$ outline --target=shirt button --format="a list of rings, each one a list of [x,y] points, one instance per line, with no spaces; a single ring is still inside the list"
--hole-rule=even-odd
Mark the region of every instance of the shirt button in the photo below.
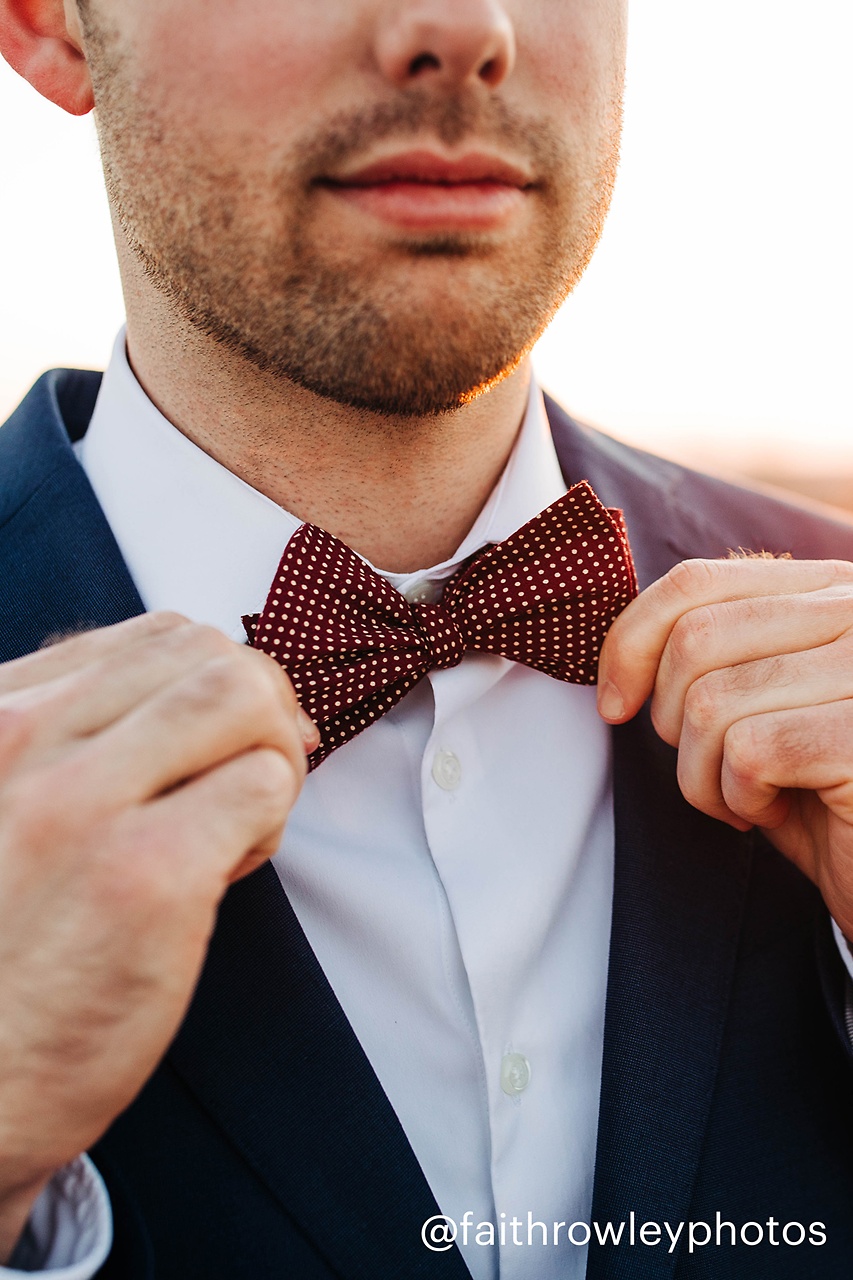
[[[523,1093],[529,1084],[531,1077],[531,1070],[529,1062],[523,1055],[516,1053],[504,1055],[501,1065],[501,1087],[506,1094],[513,1097]]]
[[[445,749],[441,749],[435,754],[432,766],[432,776],[437,785],[443,789],[449,791],[455,790],[461,782],[462,773],[460,761],[454,753]]]
[[[414,585],[407,590],[404,594],[409,603],[413,604],[424,603],[435,603],[439,595],[439,589],[436,583],[423,582]]]

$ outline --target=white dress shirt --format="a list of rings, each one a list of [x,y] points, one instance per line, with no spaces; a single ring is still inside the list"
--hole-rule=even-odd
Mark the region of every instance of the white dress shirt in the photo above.
[[[474,1280],[580,1280],[586,1269],[586,1249],[527,1242],[528,1215],[545,1224],[589,1222],[595,1158],[614,858],[609,732],[596,713],[594,689],[569,685],[500,657],[470,652],[455,669],[434,672],[387,715],[338,751],[308,777],[273,863],[293,908],[411,1143],[441,1209],[457,1222],[523,1222],[523,1244],[459,1242]],[[121,333],[79,455],[147,609],[174,609],[243,641],[242,615],[261,610],[285,545],[301,522],[220,466],[167,422],[144,393],[128,365]],[[534,386],[519,437],[503,475],[456,555],[442,564],[404,575],[377,571],[411,599],[436,599],[442,584],[471,552],[508,536],[565,491],[540,392]],[[85,1171],[89,1220],[100,1223],[85,1249],[67,1221],[46,1230],[44,1205],[70,1195],[59,1174],[41,1200],[30,1231],[45,1273],[67,1280],[89,1280],[100,1264],[110,1236],[108,1202],[97,1174],[85,1157],[70,1168]]]

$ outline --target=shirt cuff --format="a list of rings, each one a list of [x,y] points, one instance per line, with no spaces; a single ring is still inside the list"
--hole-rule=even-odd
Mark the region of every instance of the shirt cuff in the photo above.
[[[834,937],[849,977],[847,989],[845,1016],[848,1038],[853,1046],[853,952],[845,937],[833,918],[832,927]],[[0,1280],[2,1280],[2,1273],[0,1273]]]
[[[113,1227],[111,1207],[104,1182],[91,1160],[85,1154],[58,1171],[41,1193],[33,1208],[23,1235],[7,1267],[0,1266],[0,1280],[14,1280],[21,1277],[45,1276],[53,1280],[92,1280],[107,1258],[112,1245]]]

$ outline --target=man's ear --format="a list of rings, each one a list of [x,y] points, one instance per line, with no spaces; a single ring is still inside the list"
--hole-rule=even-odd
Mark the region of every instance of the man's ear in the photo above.
[[[94,105],[91,77],[83,52],[81,32],[75,0],[0,0],[0,51],[7,62],[41,94],[73,115],[85,115]]]

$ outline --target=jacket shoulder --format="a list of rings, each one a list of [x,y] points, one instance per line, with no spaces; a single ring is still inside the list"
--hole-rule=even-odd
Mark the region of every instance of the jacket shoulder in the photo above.
[[[73,460],[70,445],[84,435],[93,411],[102,376],[99,372],[86,370],[54,369],[42,375],[0,429],[0,526],[10,519],[50,475]]]
[[[790,554],[798,558],[832,558],[853,560],[853,516],[835,507],[806,499],[786,490],[699,471],[625,443],[596,428],[578,422],[549,399],[548,411],[559,453],[560,442],[574,458],[593,459],[592,468],[607,479],[615,506],[626,501],[650,520],[658,510],[662,521],[670,519],[673,511],[678,515],[683,553],[702,556],[741,550],[757,553]]]

